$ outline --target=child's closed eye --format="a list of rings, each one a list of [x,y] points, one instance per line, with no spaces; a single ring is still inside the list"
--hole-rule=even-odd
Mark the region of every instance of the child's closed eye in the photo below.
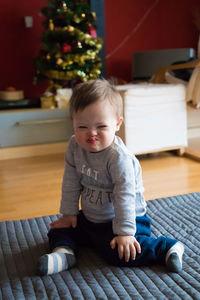
[[[88,127],[84,126],[78,126],[79,129],[86,129]]]

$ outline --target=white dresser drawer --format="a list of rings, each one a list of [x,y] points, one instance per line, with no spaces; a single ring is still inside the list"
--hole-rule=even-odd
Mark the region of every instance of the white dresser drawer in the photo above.
[[[72,123],[69,117],[68,110],[66,109],[28,109],[26,110],[15,110],[9,111],[9,110],[0,112],[0,147],[5,147],[27,145],[32,145],[36,144],[56,142],[67,141],[72,134]]]

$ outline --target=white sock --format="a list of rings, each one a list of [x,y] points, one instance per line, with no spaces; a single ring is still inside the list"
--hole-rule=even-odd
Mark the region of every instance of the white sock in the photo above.
[[[52,253],[48,254],[46,254],[40,257],[38,265],[38,270],[37,270],[39,275],[49,275],[63,271],[69,269],[75,265],[76,261],[76,259],[73,250],[67,247],[58,247],[54,249]]]
[[[74,252],[71,248],[67,247],[57,247],[53,249],[53,253],[56,252],[67,253],[73,255],[74,255]]]
[[[166,264],[169,270],[173,272],[177,272],[177,273],[181,271],[182,269],[182,258],[184,251],[184,247],[182,243],[181,242],[177,242],[175,245],[170,248],[166,254],[165,260],[166,262]]]

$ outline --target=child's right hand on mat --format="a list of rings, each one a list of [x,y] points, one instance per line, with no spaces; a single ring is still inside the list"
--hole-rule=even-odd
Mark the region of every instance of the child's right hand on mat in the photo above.
[[[121,260],[124,256],[126,262],[128,262],[130,258],[133,260],[135,260],[136,256],[137,253],[141,253],[141,248],[139,243],[135,238],[134,236],[130,236],[126,235],[128,236],[116,236],[111,240],[110,245],[113,250],[117,245],[118,247],[118,251],[119,257]]]
[[[64,215],[62,216],[57,220],[51,223],[50,226],[51,229],[60,228],[67,228],[71,227],[75,228],[77,225],[77,216],[75,215]]]

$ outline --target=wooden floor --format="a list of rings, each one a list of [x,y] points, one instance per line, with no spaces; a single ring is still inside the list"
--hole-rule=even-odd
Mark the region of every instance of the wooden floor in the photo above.
[[[9,220],[21,219],[52,214],[58,213],[61,194],[61,186],[64,164],[64,154],[56,154],[52,155],[28,158],[24,158],[0,161],[0,221]],[[175,195],[200,191],[200,163],[189,158],[183,157],[179,157],[171,153],[162,153],[158,155],[151,155],[139,158],[143,169],[143,175],[145,190],[145,196],[146,200]]]

